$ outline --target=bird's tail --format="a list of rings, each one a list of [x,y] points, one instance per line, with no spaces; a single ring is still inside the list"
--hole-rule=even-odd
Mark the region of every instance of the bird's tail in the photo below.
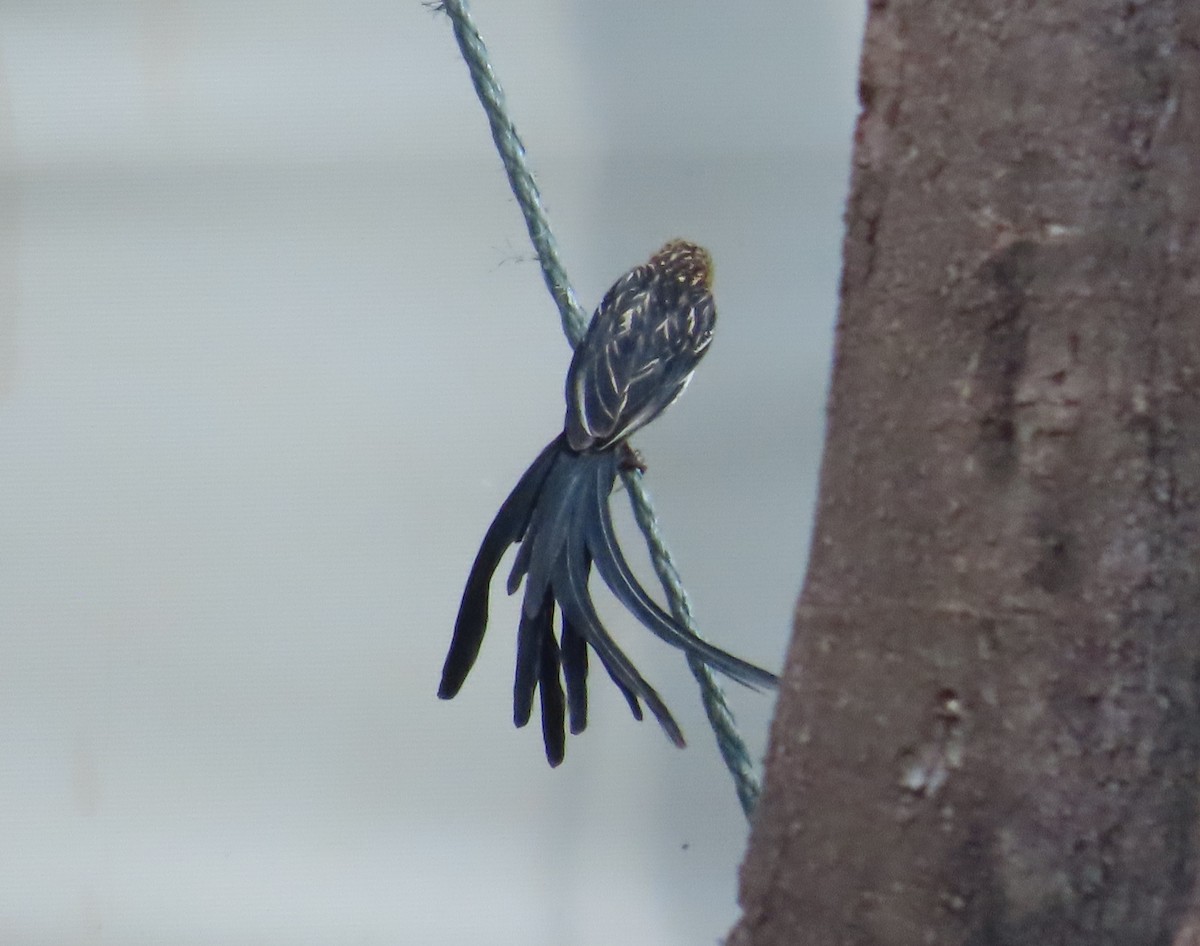
[[[776,686],[777,677],[708,643],[679,624],[656,603],[634,575],[617,542],[608,502],[621,461],[616,450],[593,453],[573,451],[562,435],[551,442],[525,472],[489,527],[468,578],[438,694],[443,700],[456,696],[477,657],[486,628],[491,579],[509,545],[520,543],[506,588],[511,595],[525,582],[525,591],[519,626],[514,691],[514,722],[521,727],[530,720],[535,692],[540,691],[543,734],[549,761],[555,765],[563,759],[567,717],[573,734],[585,729],[587,712],[586,677],[589,645],[627,700],[635,717],[641,719],[643,701],[672,741],[683,746],[683,735],[664,703],[604,628],[589,595],[588,578],[593,565],[616,598],[657,636],[738,681],[753,687]],[[552,633],[555,607],[562,611],[560,641]]]

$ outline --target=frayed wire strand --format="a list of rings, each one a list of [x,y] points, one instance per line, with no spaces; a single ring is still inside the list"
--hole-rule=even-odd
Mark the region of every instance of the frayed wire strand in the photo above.
[[[536,250],[547,287],[559,310],[563,331],[572,347],[579,345],[589,321],[570,284],[536,184],[527,163],[525,148],[507,111],[504,94],[491,65],[486,46],[470,14],[467,0],[443,0],[428,5],[448,15],[462,56],[468,68],[475,90],[488,119],[494,142],[523,215],[532,245]],[[723,691],[710,669],[701,661],[689,655],[688,664],[699,685],[706,714],[746,817],[750,818],[760,793],[760,783]],[[645,538],[654,568],[670,604],[672,614],[690,633],[699,636],[693,621],[688,595],[663,538],[653,506],[637,470],[623,472],[635,518]]]

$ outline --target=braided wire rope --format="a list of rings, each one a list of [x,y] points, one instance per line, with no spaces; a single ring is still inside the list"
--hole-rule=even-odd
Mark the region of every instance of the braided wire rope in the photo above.
[[[468,68],[475,91],[488,118],[493,140],[524,218],[529,237],[536,252],[547,288],[558,307],[564,333],[573,348],[578,345],[586,330],[589,318],[580,304],[568,278],[536,184],[527,162],[525,149],[507,109],[505,98],[481,35],[470,14],[467,0],[442,0],[429,6],[448,15],[462,56]],[[705,712],[746,817],[750,819],[761,791],[759,779],[724,693],[708,666],[690,654],[686,661],[698,683]],[[637,469],[622,471],[635,519],[644,536],[653,566],[676,620],[693,635],[700,636],[694,624],[689,597],[667,547],[651,501]]]

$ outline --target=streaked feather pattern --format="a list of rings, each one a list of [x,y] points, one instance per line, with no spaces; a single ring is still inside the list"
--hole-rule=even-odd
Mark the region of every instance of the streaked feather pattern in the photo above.
[[[567,378],[565,430],[540,453],[502,505],[486,534],[466,583],[438,694],[445,700],[457,695],[478,655],[486,629],[491,581],[508,546],[519,545],[506,585],[509,595],[525,586],[518,631],[513,703],[514,723],[520,727],[530,722],[535,695],[540,695],[543,738],[549,764],[558,765],[564,758],[567,724],[573,734],[586,729],[588,652],[591,648],[640,721],[644,703],[673,743],[684,746],[683,734],[656,690],[644,679],[601,622],[590,597],[589,578],[593,565],[614,596],[656,636],[751,688],[777,686],[777,677],[695,636],[658,605],[634,575],[617,542],[608,502],[622,461],[620,447],[629,435],[658,415],[682,393],[711,339],[716,316],[711,291],[712,260],[700,246],[675,240],[617,281],[605,296],[571,362]],[[554,612],[559,611],[560,637],[555,637]]]

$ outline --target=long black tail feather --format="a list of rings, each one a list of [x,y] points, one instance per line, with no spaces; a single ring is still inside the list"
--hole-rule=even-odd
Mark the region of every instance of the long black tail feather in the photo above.
[[[570,449],[562,435],[551,442],[525,472],[489,526],[468,578],[438,693],[444,700],[456,695],[477,658],[486,629],[491,581],[508,546],[520,543],[506,586],[510,595],[526,584],[518,631],[513,707],[515,725],[524,726],[531,718],[535,694],[540,693],[543,737],[548,761],[554,767],[564,759],[567,723],[572,734],[582,732],[587,726],[588,646],[595,650],[602,666],[626,699],[635,718],[642,719],[643,702],[674,744],[684,746],[684,737],[666,705],[604,628],[589,595],[588,580],[592,564],[616,598],[654,634],[738,681],[752,687],[776,687],[777,677],[696,637],[659,606],[634,575],[617,542],[608,502],[620,464],[616,450],[583,454]],[[555,606],[561,611],[561,642],[554,637]]]
[[[532,616],[522,612],[518,628],[516,665],[514,683],[514,723],[519,729],[530,721],[536,688],[543,678],[544,643],[547,638],[553,639],[553,618],[555,607],[553,596],[548,593],[544,597],[543,606]]]
[[[591,479],[587,455],[565,453],[558,461],[545,481],[532,513],[526,538],[531,549],[528,559],[528,571],[524,578],[526,587],[523,609],[526,614],[534,612],[539,608],[543,596],[550,588],[556,564],[576,546],[583,551],[578,528],[580,505]]]
[[[564,617],[562,621],[561,642],[561,661],[563,678],[566,689],[571,733],[576,734],[583,732],[587,724],[587,709],[588,705],[586,683],[588,668],[588,660],[586,638],[577,631],[572,623]]]
[[[616,471],[614,466],[611,471],[602,467],[597,468],[597,487],[590,498],[596,503],[592,514],[588,518],[587,542],[597,570],[615,597],[650,630],[664,641],[694,656],[740,683],[755,688],[778,687],[778,678],[768,671],[730,654],[695,635],[660,608],[633,574],[617,543],[608,502]]]
[[[487,625],[490,585],[493,575],[509,545],[521,539],[528,523],[544,481],[563,451],[561,436],[550,443],[531,464],[499,509],[482,542],[466,583],[450,647],[444,665],[438,694],[441,699],[452,699],[459,691],[477,658]]]
[[[548,763],[554,768],[565,758],[565,737],[564,721],[566,708],[560,674],[560,650],[553,633],[543,635],[538,685],[540,696],[543,739]]]
[[[682,747],[685,743],[681,730],[657,692],[645,680],[605,630],[591,602],[587,589],[585,559],[582,549],[575,550],[569,549],[560,561],[556,575],[555,592],[563,611],[576,626],[582,629],[588,642],[597,652],[609,673],[617,680],[631,703],[633,694],[646,704],[672,742]]]

